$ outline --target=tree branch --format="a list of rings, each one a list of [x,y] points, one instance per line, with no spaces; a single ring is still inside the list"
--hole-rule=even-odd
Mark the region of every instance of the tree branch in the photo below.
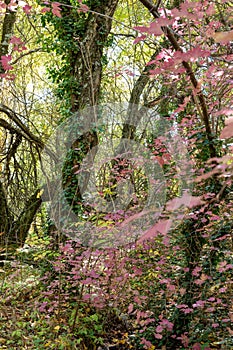
[[[35,48],[37,49],[30,50],[22,54],[13,61],[12,60],[11,65],[14,65],[15,64],[24,57],[29,55],[33,53],[40,52],[42,51],[42,48]]]
[[[204,96],[201,91],[197,93],[197,97],[201,108],[202,114],[201,116],[204,123],[207,137],[209,142],[209,146],[210,156],[212,157],[216,157],[217,153],[213,143],[213,139],[214,139],[211,128],[210,124],[208,111]],[[183,52],[183,51],[176,39],[170,28],[168,26],[166,27],[162,27],[162,29],[165,35],[170,42],[174,49],[177,51]],[[184,61],[182,63],[185,69],[187,74],[190,78],[192,84],[195,90],[198,86],[198,82],[192,69],[189,63]],[[157,11],[157,6],[153,5],[150,0],[140,0],[141,3],[148,9],[155,19],[159,18],[160,16],[158,12]]]
[[[44,148],[44,144],[42,140],[41,142],[41,139],[33,134],[31,132],[26,125],[22,123],[22,122],[18,117],[16,113],[8,107],[2,104],[0,104],[0,112],[2,112],[6,114],[22,131],[26,136],[27,137],[23,136],[33,142],[41,148]],[[3,119],[0,119],[1,125],[5,124],[5,125],[8,129],[13,131],[19,133],[16,128],[12,127],[10,127],[10,124],[6,122],[4,124]]]

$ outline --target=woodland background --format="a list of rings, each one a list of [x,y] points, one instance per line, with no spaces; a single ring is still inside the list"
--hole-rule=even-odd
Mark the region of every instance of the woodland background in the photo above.
[[[1,30],[0,55],[1,59],[0,148],[0,246],[1,252],[0,349],[187,349],[200,350],[233,348],[231,324],[233,320],[232,297],[232,219],[233,119],[232,98],[233,18],[232,3],[226,0],[202,1],[158,0],[99,0],[51,2],[6,0],[0,2]],[[122,125],[116,115],[113,125],[93,126],[86,133],[80,134],[70,148],[62,168],[62,183],[65,199],[79,220],[79,225],[93,225],[104,232],[116,227],[128,227],[130,220],[139,219],[148,198],[149,182],[145,169],[127,158],[120,151],[113,160],[107,159],[95,179],[99,196],[109,203],[115,202],[117,196],[116,187],[126,179],[130,180],[135,195],[124,210],[113,210],[107,213],[96,210],[94,201],[88,204],[77,181],[77,175],[87,154],[103,144],[105,137],[114,134],[120,140],[131,140],[146,147],[163,174],[166,197],[157,220],[131,244],[101,249],[71,239],[50,217],[51,196],[41,184],[41,157],[55,130],[67,120],[87,108],[127,102],[126,119]],[[191,171],[181,168],[182,158],[170,152],[166,140],[171,130],[179,135],[186,150]],[[139,127],[145,110],[153,111],[152,126],[143,130]],[[188,193],[183,190],[183,180],[192,190]],[[87,182],[92,174],[85,174]]]

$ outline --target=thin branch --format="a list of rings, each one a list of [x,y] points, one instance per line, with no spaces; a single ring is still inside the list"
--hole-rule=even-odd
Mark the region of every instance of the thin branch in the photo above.
[[[22,54],[12,62],[11,61],[11,65],[14,65],[15,64],[24,57],[29,55],[33,53],[40,52],[42,52],[42,48],[38,48],[36,49],[30,50],[25,53]]]
[[[136,36],[137,35],[132,34],[122,33],[113,33],[111,32],[110,34],[115,36],[130,37],[134,38],[135,40]]]
[[[2,104],[0,104],[0,112],[2,112],[6,114],[9,118],[11,120],[19,127],[28,138],[30,140],[37,144],[40,148],[44,148],[44,144],[41,140],[40,138],[33,134],[31,132],[26,125],[22,123],[22,122],[18,117],[16,113],[8,107]]]

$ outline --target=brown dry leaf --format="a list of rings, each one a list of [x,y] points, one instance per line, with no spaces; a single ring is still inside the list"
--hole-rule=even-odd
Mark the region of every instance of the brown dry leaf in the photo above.
[[[215,42],[223,44],[229,42],[229,41],[233,41],[233,30],[230,31],[218,32],[217,32],[212,35],[212,36],[215,41]]]

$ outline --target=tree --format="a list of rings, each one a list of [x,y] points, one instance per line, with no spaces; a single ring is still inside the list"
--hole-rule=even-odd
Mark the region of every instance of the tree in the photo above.
[[[26,8],[23,13],[21,9],[8,2],[4,2],[1,7],[3,22],[2,26],[1,51],[1,72],[2,98],[0,106],[1,118],[0,117],[1,137],[1,196],[0,198],[2,214],[0,220],[1,242],[1,248],[4,249],[21,247],[24,243],[31,225],[40,206],[41,200],[39,193],[37,168],[39,155],[44,146],[44,140],[42,140],[46,135],[47,130],[39,133],[36,124],[42,119],[46,113],[45,104],[49,102],[49,91],[43,92],[43,103],[39,102],[41,97],[37,95],[38,91],[35,90],[34,80],[37,73],[35,66],[39,64],[36,55],[40,52],[40,60],[43,60],[43,55],[35,42],[31,37],[31,31],[34,31],[25,14]],[[11,73],[14,66],[17,67],[17,76]],[[41,82],[38,78],[36,84],[42,88]],[[26,41],[29,48],[26,48],[25,43]],[[46,110],[52,109],[55,110],[52,106]],[[48,84],[46,81],[46,86],[48,90]],[[44,135],[41,139],[42,132]]]

